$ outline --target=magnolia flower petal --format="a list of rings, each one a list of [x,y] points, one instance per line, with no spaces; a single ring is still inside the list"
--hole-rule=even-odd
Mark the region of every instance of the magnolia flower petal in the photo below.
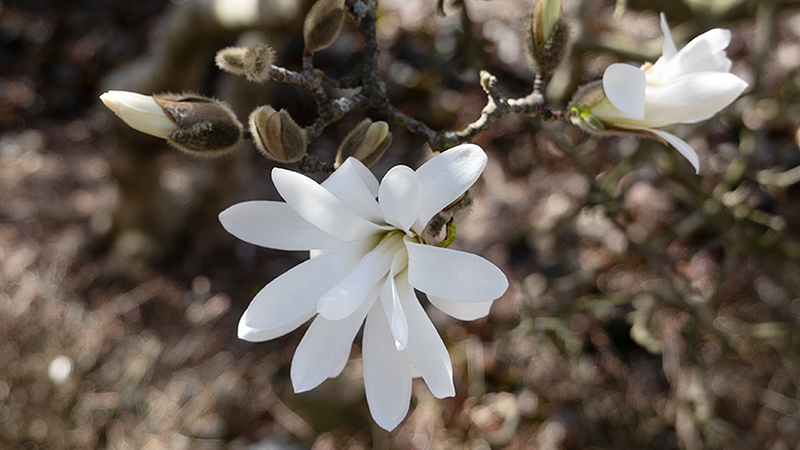
[[[427,295],[428,300],[437,308],[446,314],[460,320],[470,321],[485,317],[489,314],[493,301],[481,302],[465,302],[445,299],[431,295]]]
[[[238,326],[237,334],[240,339],[251,342],[260,342],[270,340],[288,333],[292,331],[313,317],[317,312],[312,308],[302,313],[292,320],[274,328],[266,329],[260,329],[249,327],[246,323],[250,320],[249,316],[254,313],[247,309],[240,319]]]
[[[379,201],[386,223],[408,232],[418,216],[422,195],[421,185],[416,173],[407,166],[395,166],[387,172],[382,181],[379,191]]]
[[[662,56],[668,59],[677,53],[677,49],[671,34],[671,32],[665,15],[662,11],[660,14],[660,25],[664,36],[664,40],[662,48]]]
[[[400,292],[408,323],[409,333],[407,352],[417,372],[424,380],[433,395],[438,398],[453,397],[455,393],[452,364],[446,347],[431,321],[418,300],[414,292],[407,283],[407,272],[398,277],[398,284],[408,286]]]
[[[340,282],[328,288],[317,302],[317,311],[325,318],[331,320],[340,320],[355,312],[366,299],[370,291],[389,273],[395,253],[402,248],[402,241],[399,233],[382,240],[379,244],[363,256],[356,266],[352,268]],[[317,259],[326,255],[320,255]]]
[[[328,320],[321,316],[317,316],[309,327],[297,348],[292,361],[290,372],[290,376],[295,393],[305,392],[316,387],[342,367],[342,360],[346,361],[349,356],[353,341],[374,301],[378,294],[376,289],[371,293],[373,302],[366,302],[353,314],[343,320],[335,321]]]
[[[162,138],[167,138],[179,127],[168,118],[161,107],[151,97],[136,93],[124,91],[108,91],[100,96],[101,101],[128,125],[138,131]]]
[[[472,144],[461,144],[437,155],[428,161],[416,170],[422,192],[421,204],[418,218],[413,227],[417,233],[421,233],[431,218],[436,214],[459,198],[463,194],[474,184],[484,169],[488,159],[485,153],[479,146]]]
[[[282,202],[264,201],[250,201],[236,204],[219,213],[219,220],[226,231],[245,242],[264,247],[285,250],[303,250],[332,248],[341,246],[344,242],[324,232],[301,217],[288,205]]]
[[[747,87],[747,83],[731,73],[702,72],[677,78],[665,85],[647,88],[647,104],[646,119],[640,122],[641,126],[653,128],[665,126],[670,124],[690,121],[716,113],[734,101]]]
[[[700,169],[700,164],[698,155],[688,143],[674,135],[657,129],[647,129],[649,132],[654,134],[670,144],[692,164],[698,174]]]
[[[330,192],[305,175],[276,167],[272,172],[272,179],[279,193],[289,205],[303,218],[327,233],[344,241],[355,241],[380,231],[380,227],[365,219],[352,211]]]
[[[382,286],[379,297],[381,301],[383,310],[387,317],[391,331],[395,341],[395,345],[398,350],[404,350],[408,345],[409,331],[406,317],[402,306],[393,274],[389,274]]]
[[[318,300],[325,292],[345,278],[359,262],[364,254],[375,246],[377,239],[369,238],[363,240],[349,243],[301,263],[273,280],[258,293],[248,307],[241,321],[249,328],[265,331],[276,330],[307,315],[309,311],[314,311]],[[294,326],[299,326],[303,321]]]
[[[506,277],[500,269],[492,263],[482,257],[469,253],[427,245],[419,244],[406,240],[406,246],[409,258],[409,283],[414,287],[427,294],[452,300],[478,302],[484,302],[498,298],[508,289],[508,282]]]
[[[661,82],[666,83],[677,77],[700,72],[717,71],[722,67],[727,66],[726,72],[730,67],[729,61],[724,52],[731,40],[731,34],[729,30],[721,29],[712,29],[694,39],[676,53],[663,68]]]
[[[633,119],[642,121],[645,117],[645,93],[647,85],[647,81],[645,73],[638,68],[627,64],[616,63],[611,65],[605,70],[602,81],[603,85],[603,89],[609,101],[619,110],[629,115]]]
[[[377,424],[390,432],[406,417],[410,405],[412,381],[411,370],[411,363],[406,352],[397,350],[385,314],[380,310],[381,306],[376,302],[367,316],[364,328],[362,349],[363,375],[367,402],[372,416]]]
[[[389,322],[398,350],[402,350],[408,346],[408,325],[401,301],[400,290],[410,291],[407,280],[406,269],[408,258],[406,250],[402,248],[395,253],[391,266],[390,272],[380,291],[380,299],[385,313]],[[407,284],[398,288],[397,279],[401,271],[403,275],[400,282]]]
[[[361,162],[354,158],[349,158],[321,184],[321,185],[335,196],[354,213],[374,223],[383,223],[383,213],[376,199],[378,188],[378,182],[374,176]]]

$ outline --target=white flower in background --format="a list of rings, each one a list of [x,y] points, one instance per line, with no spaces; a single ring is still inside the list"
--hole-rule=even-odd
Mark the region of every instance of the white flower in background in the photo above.
[[[405,166],[396,166],[387,173],[380,184],[367,168],[355,158],[348,158],[322,185],[299,173],[275,167],[271,179],[285,202],[254,201],[237,204],[219,214],[223,227],[233,235],[255,245],[284,250],[310,250],[311,258],[271,281],[255,297],[239,321],[239,338],[250,341],[264,341],[286,334],[316,315],[294,354],[290,374],[295,392],[305,392],[340,373],[349,357],[352,342],[365,320],[362,349],[365,390],[371,414],[380,426],[391,431],[403,420],[409,409],[412,377],[422,377],[436,398],[454,396],[452,368],[447,349],[415,295],[414,288],[424,292],[433,305],[457,319],[472,320],[487,315],[493,301],[505,292],[509,284],[501,270],[481,256],[425,244],[420,237],[430,218],[459,198],[479,178],[488,158],[477,145],[464,144],[439,154],[415,171]]]
[[[722,29],[713,29],[695,38],[679,51],[674,44],[664,13],[661,13],[661,27],[664,34],[663,55],[653,64],[646,64],[640,68],[626,64],[611,64],[604,73],[602,83],[603,96],[597,96],[585,89],[576,95],[572,109],[573,119],[583,125],[596,129],[617,130],[634,130],[655,136],[675,147],[699,171],[699,158],[693,149],[683,140],[658,128],[677,123],[695,123],[709,118],[734,101],[747,88],[747,83],[729,72],[733,64],[724,51],[732,40],[730,31]]]

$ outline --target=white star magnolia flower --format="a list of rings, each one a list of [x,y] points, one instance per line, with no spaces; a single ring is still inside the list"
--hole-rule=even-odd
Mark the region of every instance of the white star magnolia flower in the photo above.
[[[273,169],[272,179],[285,202],[254,201],[237,204],[223,211],[219,217],[225,229],[238,238],[255,245],[284,250],[310,250],[311,258],[271,281],[257,294],[239,321],[239,338],[250,341],[264,341],[286,334],[316,315],[294,354],[290,375],[295,392],[305,392],[340,373],[349,357],[352,342],[364,321],[362,352],[365,390],[371,414],[380,426],[391,431],[403,420],[409,409],[412,378],[421,376],[436,398],[454,396],[452,368],[447,349],[415,295],[414,288],[424,292],[435,307],[458,319],[471,320],[488,315],[492,302],[505,292],[509,283],[500,269],[480,256],[425,244],[420,236],[431,218],[461,196],[479,178],[488,158],[477,145],[464,144],[439,154],[415,171],[405,166],[392,167],[380,183],[362,163],[351,157],[320,185],[304,175],[279,168]]]
[[[675,47],[665,15],[661,13],[661,27],[664,35],[663,54],[654,64],[646,64],[641,68],[625,64],[611,64],[603,74],[602,84],[606,99],[591,107],[591,114],[610,128],[636,130],[654,135],[672,145],[699,171],[699,158],[689,144],[676,136],[657,128],[677,123],[694,123],[708,119],[735,100],[749,84],[730,72],[732,63],[725,53],[731,39],[730,31],[723,29],[713,29],[695,38],[680,50]]]

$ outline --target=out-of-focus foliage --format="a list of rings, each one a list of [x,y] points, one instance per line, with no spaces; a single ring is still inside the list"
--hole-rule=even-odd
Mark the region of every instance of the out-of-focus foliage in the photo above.
[[[522,116],[508,116],[475,139],[489,153],[489,165],[474,191],[472,213],[459,224],[455,246],[481,253],[505,269],[513,285],[485,320],[463,323],[429,310],[453,356],[457,397],[438,401],[419,385],[409,418],[391,435],[369,423],[357,359],[350,362],[342,376],[300,396],[291,393],[287,369],[301,332],[259,345],[236,340],[236,320],[261,284],[304,259],[304,255],[265,250],[229,240],[223,245],[205,245],[188,219],[159,266],[107,264],[104,241],[117,188],[104,154],[111,117],[98,113],[93,104],[103,75],[141,53],[162,2],[117,2],[113,10],[88,2],[40,2],[22,6],[9,2],[0,9],[0,306],[0,448],[153,448],[242,449],[260,441],[264,448],[517,448],[792,449],[800,443],[798,388],[800,361],[800,226],[798,126],[800,122],[800,9],[789,2],[756,2],[670,2],[669,17],[678,43],[714,27],[731,28],[733,71],[752,85],[743,97],[710,122],[673,128],[699,152],[702,166],[700,177],[673,150],[651,140],[588,137],[570,124],[543,124]],[[489,69],[511,95],[526,95],[534,78],[520,42],[526,2],[467,1],[473,33],[462,33],[460,7],[445,2],[446,17],[435,16],[436,3],[384,0],[378,24],[384,72],[394,104],[437,129],[461,126],[475,119],[486,99],[477,81],[477,69]],[[567,62],[548,84],[551,101],[568,98],[576,84],[598,77],[611,62],[653,60],[661,45],[656,2],[625,2],[563,1],[576,43]],[[165,150],[156,159],[158,185],[180,205],[196,198],[205,163]],[[334,76],[345,76],[359,58],[356,36],[346,19],[341,36],[314,61]],[[241,199],[275,198],[266,176],[272,164],[249,149]],[[415,166],[423,157],[415,137],[393,130],[394,142],[374,172],[402,160]],[[351,117],[310,144],[308,149],[333,155],[345,134],[363,117]],[[272,104],[302,118],[304,105],[295,90],[276,90]],[[288,37],[282,62],[299,61],[303,35]],[[213,91],[219,73],[205,83]]]

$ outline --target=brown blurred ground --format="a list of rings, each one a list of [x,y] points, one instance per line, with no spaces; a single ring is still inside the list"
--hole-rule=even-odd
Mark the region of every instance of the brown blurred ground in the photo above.
[[[235,337],[237,319],[257,290],[306,255],[255,248],[228,238],[211,246],[196,245],[190,222],[163,256],[146,266],[109,261],[107,237],[117,192],[105,150],[114,145],[110,117],[96,102],[103,77],[144,52],[148,35],[168,6],[155,2],[40,1],[3,3],[0,12],[0,448],[237,449],[335,448],[740,449],[746,448],[793,449],[800,445],[800,328],[800,210],[798,132],[800,112],[800,6],[789,2],[672,3],[669,17],[678,45],[716,25],[732,29],[733,71],[752,85],[741,100],[705,124],[675,128],[701,155],[700,177],[673,151],[657,143],[626,138],[594,139],[563,123],[544,125],[522,116],[508,116],[475,140],[490,153],[489,165],[475,189],[473,213],[459,227],[458,247],[481,253],[502,267],[512,281],[510,291],[496,303],[487,319],[466,323],[429,311],[452,353],[458,396],[438,401],[419,382],[409,418],[391,435],[372,425],[364,402],[358,348],[343,375],[306,394],[293,395],[288,378],[289,362],[302,330],[264,344],[246,344]],[[532,79],[518,40],[524,3],[498,0],[468,2],[475,40],[460,34],[458,8],[447,4],[447,18],[436,17],[433,3],[386,1],[380,28],[385,66],[394,103],[437,128],[462,126],[475,119],[485,100],[477,84],[477,68],[493,72],[507,95],[526,96]],[[657,12],[636,1],[624,15],[614,18],[615,1],[564,2],[578,41],[570,63],[549,85],[553,101],[569,95],[572,84],[599,77],[610,62],[653,60],[661,46]],[[194,194],[191,182],[205,163],[156,147],[161,189],[188,203]],[[271,165],[245,145],[238,156],[253,167],[239,194],[242,199],[275,198],[267,176]],[[338,61],[358,61],[356,36],[347,32],[317,64],[336,77],[349,74]],[[401,160],[415,166],[425,157],[418,139],[394,129],[396,140],[376,173]],[[359,118],[348,118],[311,146],[328,153]],[[301,40],[287,42],[285,65],[297,64]],[[297,103],[297,91],[280,89],[275,102]]]

